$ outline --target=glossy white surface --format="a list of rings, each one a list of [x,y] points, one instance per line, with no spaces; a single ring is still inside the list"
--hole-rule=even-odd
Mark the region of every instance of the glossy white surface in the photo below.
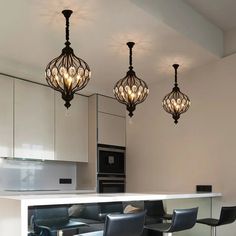
[[[98,143],[103,144],[107,144],[121,146],[125,146],[126,142],[125,137],[126,119],[123,117],[118,116],[105,113],[98,112]]]
[[[64,105],[64,101],[59,93],[56,93],[55,96],[55,160],[71,161],[78,162],[88,162],[88,98],[83,96],[75,95],[71,102],[71,106],[68,110]]]
[[[1,109],[0,122],[0,156],[8,157],[12,157],[13,155],[13,80],[4,76],[0,75],[0,105]]]
[[[27,158],[34,159],[54,159],[54,93],[52,89],[47,87],[19,80],[15,80],[15,125],[14,129],[15,139],[14,143],[15,145],[15,157]]]
[[[180,199],[199,198],[219,197],[223,195],[220,193],[123,193],[101,194],[96,193],[92,194],[66,194],[34,195],[30,195],[8,196],[4,196],[0,197],[14,200],[18,200],[22,202],[28,206],[42,205],[61,204],[67,204],[84,203],[105,202],[128,201],[156,200]]]
[[[126,115],[126,108],[124,104],[119,103],[116,99],[109,97],[107,97],[102,95],[98,95],[98,112],[101,112],[125,117]]]
[[[0,159],[0,191],[7,190],[14,190],[14,192],[8,192],[8,194],[17,194],[17,191],[24,190],[42,190],[41,193],[45,190],[49,191],[50,190],[75,190],[77,185],[76,170],[76,163],[71,162],[67,162],[32,160],[12,159]],[[59,180],[60,178],[71,179],[71,184],[60,184]],[[28,192],[20,192],[20,194],[25,193],[29,193]]]
[[[100,95],[97,95],[97,102],[98,128],[98,143],[103,144],[115,145],[120,146],[125,146],[126,142],[126,134],[125,136],[126,128],[126,118],[125,120],[126,110],[125,105],[121,104],[117,100],[113,98]]]

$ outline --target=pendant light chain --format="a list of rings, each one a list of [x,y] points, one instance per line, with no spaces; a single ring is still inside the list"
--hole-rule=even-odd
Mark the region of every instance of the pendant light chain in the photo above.
[[[69,38],[69,25],[70,27],[69,22],[69,17],[66,17],[66,43],[64,44],[69,45],[70,45]]]
[[[130,64],[129,69],[132,70],[133,69],[132,62],[133,64],[133,60],[132,55],[133,57],[132,53],[132,49],[134,45],[134,43],[132,42],[128,42],[127,44],[129,48],[129,55],[130,53],[129,58],[129,66]]]
[[[66,18],[66,41],[69,42],[69,18]]]
[[[71,43],[69,41],[69,28],[70,24],[69,19],[72,13],[72,11],[70,10],[66,10],[62,11],[62,12],[66,20],[65,34],[66,38],[65,36],[66,40],[65,45],[69,46]]]
[[[175,70],[175,85],[174,83],[175,87],[178,87],[177,78],[177,72],[179,65],[178,64],[174,64],[173,66]]]

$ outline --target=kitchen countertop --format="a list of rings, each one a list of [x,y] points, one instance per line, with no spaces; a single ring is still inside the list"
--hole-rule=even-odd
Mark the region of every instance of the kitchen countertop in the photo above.
[[[29,206],[49,205],[66,204],[86,203],[105,202],[128,201],[158,200],[178,199],[197,198],[202,198],[219,197],[223,195],[220,193],[162,193],[158,192],[146,193],[109,193],[105,194],[93,193],[89,193],[83,192],[83,194],[80,192],[74,192],[76,193],[55,194],[57,193],[51,194],[40,194],[16,195],[0,196],[0,198],[21,201],[22,205]]]
[[[0,196],[0,207],[1,211],[0,218],[0,235],[16,236],[26,236],[28,233],[28,211],[29,207],[38,206],[56,205],[65,204],[94,203],[101,202],[133,201],[156,200],[183,199],[211,198],[217,197],[221,197],[223,195],[220,193],[169,193],[167,192],[163,193],[159,192],[145,193],[113,193],[109,194],[89,193],[83,193],[79,192],[59,194],[58,193],[48,194],[37,194],[36,195],[34,191],[33,194],[23,195],[16,195]],[[14,225],[14,227],[9,227],[9,225]]]

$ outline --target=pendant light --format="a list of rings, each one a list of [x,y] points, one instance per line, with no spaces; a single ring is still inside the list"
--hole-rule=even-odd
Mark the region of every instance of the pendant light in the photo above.
[[[141,103],[145,100],[148,95],[149,91],[147,84],[144,81],[137,77],[132,65],[132,49],[135,43],[133,42],[128,42],[127,45],[129,48],[129,54],[130,52],[129,59],[129,69],[125,77],[118,81],[115,85],[113,91],[115,98],[121,103],[126,105],[127,109],[129,112],[129,116],[132,117],[137,104]]]
[[[190,101],[188,97],[188,96],[181,92],[178,86],[177,79],[177,72],[179,65],[177,64],[173,64],[173,67],[175,71],[175,79],[174,88],[173,88],[171,93],[167,94],[164,98],[162,102],[162,105],[165,111],[171,114],[174,120],[174,123],[177,124],[181,114],[185,112],[189,109],[190,105]]]
[[[62,52],[60,56],[52,60],[47,66],[45,72],[46,76],[46,80],[50,87],[57,91],[61,92],[62,98],[65,102],[65,107],[68,108],[71,106],[70,101],[74,98],[74,93],[84,88],[87,84],[91,78],[91,74],[90,69],[87,63],[83,60],[75,55],[72,48],[70,47],[69,36],[69,19],[73,11],[71,10],[63,10],[62,13],[66,20],[66,39],[65,46],[62,50]]]

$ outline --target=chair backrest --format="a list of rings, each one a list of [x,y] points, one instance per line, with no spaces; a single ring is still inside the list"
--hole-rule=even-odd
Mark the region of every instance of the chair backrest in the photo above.
[[[36,225],[40,225],[49,226],[64,224],[69,221],[69,219],[68,208],[64,206],[64,207],[61,206],[57,207],[53,207],[45,206],[47,207],[43,207],[35,208],[33,216],[33,220]]]
[[[165,214],[164,205],[163,207],[163,202],[162,200],[159,200],[155,201],[144,201],[144,208],[147,212],[147,216],[157,217],[161,217]]]
[[[82,205],[82,209],[80,213],[77,217],[81,218],[97,220],[100,220],[99,215],[100,211],[101,213],[101,208],[99,204],[95,203],[91,203],[93,204],[84,204]]]
[[[173,211],[172,222],[172,223],[168,232],[175,232],[185,230],[192,228],[195,224],[197,219],[198,207],[194,208],[186,209],[177,209]]]
[[[108,202],[104,203],[100,203],[101,209],[101,213],[122,213],[123,211],[123,206],[122,202]]]
[[[101,211],[99,214],[100,220],[104,222],[105,222],[106,216],[109,214],[119,214],[123,213],[123,206],[122,202],[108,202],[106,203],[100,203]]]
[[[120,214],[113,214],[107,215],[104,228],[104,236],[139,236],[142,234],[144,225],[145,216],[146,212],[145,211],[141,211],[136,213]]]
[[[219,225],[229,224],[234,222],[236,219],[236,206],[233,206],[229,207],[222,207],[221,210],[220,218],[218,224]]]

